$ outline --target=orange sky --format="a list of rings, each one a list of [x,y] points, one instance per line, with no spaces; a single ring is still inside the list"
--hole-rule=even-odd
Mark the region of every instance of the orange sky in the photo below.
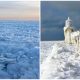
[[[39,20],[39,1],[0,1],[0,19],[10,19],[23,20]]]

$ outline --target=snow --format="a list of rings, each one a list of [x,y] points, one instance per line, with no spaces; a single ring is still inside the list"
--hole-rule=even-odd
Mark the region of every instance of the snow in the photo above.
[[[80,37],[80,32],[78,31],[74,31],[76,32],[72,32],[71,35],[73,37]]]
[[[40,68],[41,66],[40,74],[40,78],[43,79],[80,79],[80,55],[79,57],[80,53],[79,55],[80,51],[79,49],[76,45],[72,44],[67,44],[63,41],[42,41],[41,44],[41,58],[40,62],[41,64]]]
[[[0,21],[0,79],[38,79],[39,77],[39,27],[38,22],[28,21],[6,21],[2,20],[4,21]]]

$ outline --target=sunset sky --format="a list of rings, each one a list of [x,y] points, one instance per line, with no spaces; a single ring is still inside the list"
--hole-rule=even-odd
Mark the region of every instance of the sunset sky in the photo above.
[[[13,20],[38,20],[39,18],[39,1],[0,1],[0,20],[8,20],[6,19]]]

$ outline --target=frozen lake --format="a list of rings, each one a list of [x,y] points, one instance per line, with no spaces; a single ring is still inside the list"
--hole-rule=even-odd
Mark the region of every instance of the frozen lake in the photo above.
[[[1,78],[9,79],[13,79],[17,78],[18,79],[33,79],[31,78],[35,79],[39,78],[39,24],[38,22],[28,21],[0,21],[0,78],[3,79]]]

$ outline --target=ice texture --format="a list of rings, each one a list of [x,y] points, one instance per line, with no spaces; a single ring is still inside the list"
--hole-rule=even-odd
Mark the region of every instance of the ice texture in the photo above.
[[[34,21],[6,21],[2,20],[4,21],[0,21],[0,79],[38,79],[39,77],[39,23]]]
[[[41,66],[40,74],[40,78],[43,79],[80,79],[80,47],[79,47],[75,44],[67,44],[63,41],[42,41],[41,44],[41,58],[40,62],[41,64],[40,68]]]

